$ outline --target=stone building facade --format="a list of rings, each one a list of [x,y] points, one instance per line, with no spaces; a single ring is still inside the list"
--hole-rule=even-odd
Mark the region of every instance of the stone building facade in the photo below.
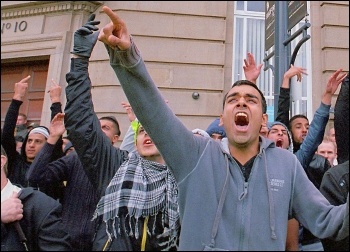
[[[13,95],[13,84],[28,74],[33,75],[27,99],[21,108],[21,112],[28,114],[29,121],[36,121],[48,126],[50,119],[50,99],[47,91],[50,87],[52,79],[66,87],[65,75],[69,70],[74,31],[84,24],[90,14],[95,13],[96,19],[101,21],[100,28],[110,20],[101,10],[103,5],[107,5],[121,16],[125,21],[140,50],[152,77],[172,109],[189,129],[200,128],[204,129],[221,113],[223,96],[230,88],[232,84],[234,1],[102,1],[1,1],[1,124],[2,126],[8,105]],[[336,69],[341,68],[345,71],[349,71],[349,1],[310,1],[310,8],[312,69],[307,70],[312,73],[312,111],[316,110],[320,103],[322,91],[327,79]],[[90,60],[90,76],[93,86],[92,93],[95,110],[99,116],[112,115],[117,117],[121,125],[122,132],[121,141],[129,125],[126,114],[120,103],[126,99],[117,78],[109,65],[108,56],[102,43],[97,43]],[[62,102],[65,106],[65,95],[63,87]]]

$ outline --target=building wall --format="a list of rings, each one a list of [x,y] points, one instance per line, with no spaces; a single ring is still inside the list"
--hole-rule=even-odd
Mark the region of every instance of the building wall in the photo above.
[[[151,76],[171,108],[190,129],[197,128],[205,128],[221,111],[221,102],[225,78],[225,61],[227,57],[225,42],[226,38],[226,28],[227,2],[162,2],[126,2],[109,2],[108,6],[117,12],[126,22],[129,30],[142,54]],[[100,113],[125,112],[120,105],[120,101],[125,99],[116,77],[109,65],[108,56],[103,44],[98,44],[93,53],[91,67],[96,67],[100,70],[91,73],[91,78],[97,87],[94,91],[98,97],[103,94],[111,96],[108,103],[102,104],[95,110]],[[108,18],[103,12],[98,16],[103,24],[108,23]],[[197,100],[192,98],[192,92],[198,92],[200,96]],[[123,123],[127,124],[127,118],[118,116]],[[230,52],[228,62],[233,62]],[[106,83],[112,86],[102,87]]]
[[[86,20],[90,13],[96,13],[96,19],[101,21],[100,27],[109,22],[108,17],[101,11],[102,3],[114,10],[124,19],[142,54],[151,76],[172,109],[189,129],[200,128],[205,129],[212,120],[221,113],[223,96],[228,91],[232,84],[233,17],[234,7],[233,1],[159,1],[45,1],[1,1],[2,24],[16,21],[27,20],[28,26],[25,32],[14,33],[7,29],[2,30],[1,51],[1,61],[20,61],[22,57],[31,58],[46,55],[50,55],[47,89],[51,86],[51,78],[66,87],[65,75],[69,70],[73,34]],[[321,93],[328,77],[335,70],[343,66],[345,72],[349,70],[348,56],[349,52],[349,2],[330,2],[311,1],[311,26],[313,93],[312,97],[314,112],[319,105]],[[120,122],[123,137],[129,125],[128,119],[120,103],[126,99],[118,80],[108,63],[108,55],[102,43],[98,42],[90,59],[90,76],[93,86],[92,92],[95,110],[99,116],[115,115]],[[48,125],[50,118],[50,100],[47,92],[44,101],[41,124]],[[192,99],[193,92],[199,93],[199,99]],[[65,96],[63,92],[62,101],[65,106]]]
[[[311,1],[310,17],[311,29],[312,70],[313,86],[312,90],[313,112],[317,109],[320,103],[322,94],[325,88],[327,81],[331,74],[341,67],[345,72],[349,72],[349,1]],[[340,86],[332,100],[332,107],[334,107],[337,95],[339,92]],[[331,112],[331,121],[334,116]]]

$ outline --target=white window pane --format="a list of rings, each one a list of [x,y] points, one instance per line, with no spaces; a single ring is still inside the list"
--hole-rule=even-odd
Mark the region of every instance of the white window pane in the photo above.
[[[243,59],[246,58],[247,52],[251,52],[254,56],[257,64],[263,63],[263,60],[265,56],[265,50],[264,46],[265,40],[265,14],[264,16],[265,1],[236,1],[236,11],[234,17],[234,25],[233,42],[234,40],[233,74],[232,78],[233,82],[245,78],[243,68],[244,63]],[[291,103],[291,116],[297,114],[301,113],[306,115],[311,105],[311,99],[307,97],[310,92],[311,73],[308,72],[308,77],[304,78],[302,83],[297,83],[301,89],[298,94],[300,101]],[[262,69],[259,77],[257,81],[257,85],[261,90],[265,96],[267,103],[270,109],[274,110],[274,94],[280,90],[274,91],[274,77],[271,67],[264,71],[265,64]],[[300,48],[294,65],[300,66],[306,68],[310,64],[309,59],[311,58],[309,41],[308,41]],[[291,43],[291,54],[302,37],[301,35]],[[271,57],[268,63],[274,67],[274,57]],[[266,53],[267,55],[274,50],[274,46]],[[293,30],[294,31],[301,27],[297,25]],[[293,101],[293,97],[291,97],[291,101]]]
[[[237,18],[236,21],[235,33],[238,34],[242,34],[242,36],[235,36],[235,40],[234,47],[235,45],[234,64],[234,69],[233,82],[232,84],[238,80],[245,78],[243,75],[243,60],[241,60],[245,57],[243,53],[243,37],[244,39],[243,30],[243,18]]]
[[[265,10],[265,1],[247,1],[247,11],[262,12],[266,11]]]
[[[244,8],[244,1],[236,1],[236,9],[238,10],[242,10],[243,12]]]

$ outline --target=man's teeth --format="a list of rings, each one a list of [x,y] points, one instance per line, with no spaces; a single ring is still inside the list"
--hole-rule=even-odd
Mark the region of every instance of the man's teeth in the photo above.
[[[236,114],[236,117],[241,116],[247,117],[247,115],[245,113],[241,112],[240,112]]]

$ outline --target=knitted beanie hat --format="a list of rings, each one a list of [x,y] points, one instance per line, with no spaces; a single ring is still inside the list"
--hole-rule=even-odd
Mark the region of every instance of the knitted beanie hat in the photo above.
[[[210,124],[206,130],[207,133],[211,136],[215,133],[221,135],[223,138],[227,136],[226,135],[225,130],[223,126],[219,126],[220,120],[218,117],[217,119],[216,119]]]

